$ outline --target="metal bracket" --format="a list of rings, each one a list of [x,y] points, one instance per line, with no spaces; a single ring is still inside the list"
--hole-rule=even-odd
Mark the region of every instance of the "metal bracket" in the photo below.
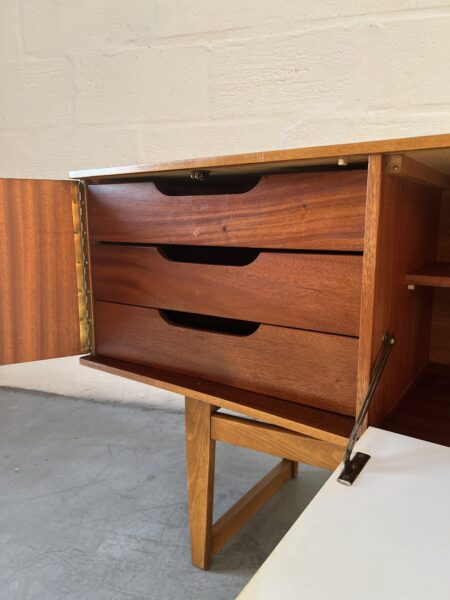
[[[361,452],[357,452],[352,459],[344,463],[344,467],[341,473],[338,478],[338,482],[346,485],[351,486],[361,472],[364,467],[370,459],[370,455]]]
[[[359,413],[355,421],[343,458],[344,467],[337,480],[340,483],[350,486],[352,485],[370,458],[370,455],[359,452],[358,451],[352,459],[352,452],[358,438],[359,431],[364,421],[381,377],[393,346],[396,340],[392,334],[385,332],[383,338],[381,347],[376,359],[372,370],[372,374],[367,393]]]

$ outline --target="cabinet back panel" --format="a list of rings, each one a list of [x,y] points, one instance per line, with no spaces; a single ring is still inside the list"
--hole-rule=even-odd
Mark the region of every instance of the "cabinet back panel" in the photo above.
[[[430,347],[430,362],[450,364],[450,289],[434,289],[432,327]],[[450,262],[450,192],[447,192],[442,195],[441,203],[439,233],[438,250],[438,261]]]

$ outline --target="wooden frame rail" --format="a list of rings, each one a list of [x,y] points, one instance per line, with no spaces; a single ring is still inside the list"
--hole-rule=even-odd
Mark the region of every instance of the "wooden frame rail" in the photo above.
[[[332,470],[336,468],[342,459],[343,449],[341,445],[309,437],[281,427],[236,416],[217,412],[218,407],[197,399],[186,397],[185,401],[187,468],[192,560],[194,565],[204,569],[209,568],[211,559],[250,518],[290,479],[297,476],[298,461]],[[243,496],[213,524],[213,514],[215,449],[217,441],[227,443],[281,457],[281,462]]]

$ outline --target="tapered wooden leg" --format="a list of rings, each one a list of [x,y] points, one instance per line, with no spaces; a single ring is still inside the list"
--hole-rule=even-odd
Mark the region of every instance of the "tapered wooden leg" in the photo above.
[[[185,402],[185,419],[188,493],[190,526],[190,533],[192,564],[202,569],[208,569],[211,558],[214,481],[215,441],[211,439],[211,415],[215,408],[209,404],[198,400],[186,397]]]

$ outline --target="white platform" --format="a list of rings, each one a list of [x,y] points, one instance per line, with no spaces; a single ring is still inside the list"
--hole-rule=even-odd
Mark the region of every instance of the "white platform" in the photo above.
[[[340,484],[335,480],[342,467],[335,472],[238,597],[241,600],[450,600],[450,448],[445,447],[370,427],[357,444],[357,450],[370,454],[371,458],[352,488]]]

